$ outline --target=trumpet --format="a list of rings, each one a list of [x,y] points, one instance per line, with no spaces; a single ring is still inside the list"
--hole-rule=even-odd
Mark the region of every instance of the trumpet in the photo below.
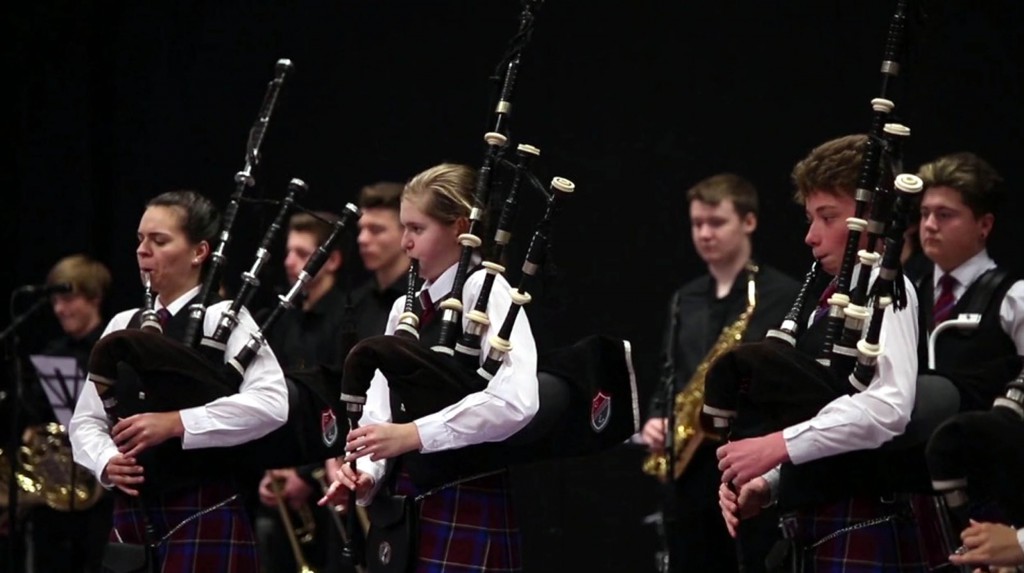
[[[352,537],[346,526],[342,521],[341,514],[344,510],[344,506],[331,506],[329,512],[333,523],[339,534],[343,544],[346,549],[349,558],[355,560],[352,565],[357,573],[365,573],[366,569],[360,557],[353,554],[352,547]],[[326,471],[324,467],[319,467],[312,472],[312,477],[317,480],[324,495],[329,493],[330,485],[326,477]],[[364,510],[357,507],[357,517],[364,537],[369,530],[369,522]]]
[[[313,540],[315,532],[315,521],[309,506],[305,504],[301,505],[296,511],[299,517],[300,523],[298,528],[292,523],[291,513],[284,500],[282,489],[285,478],[281,477],[276,474],[271,474],[269,486],[277,501],[277,505],[298,569],[299,573],[316,573],[305,560],[301,544],[308,544]]]

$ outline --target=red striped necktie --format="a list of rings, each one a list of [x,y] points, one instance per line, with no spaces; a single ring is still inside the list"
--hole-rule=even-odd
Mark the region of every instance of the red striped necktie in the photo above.
[[[813,322],[816,322],[822,318],[827,312],[830,306],[828,300],[837,291],[837,281],[833,279],[820,296],[818,306],[815,312]]]
[[[420,295],[420,300],[422,308],[420,319],[420,325],[425,326],[432,320],[435,313],[435,307],[428,290],[423,290]]]
[[[937,325],[948,319],[956,302],[953,292],[958,280],[950,274],[944,274],[938,281],[941,290],[939,296],[935,301],[933,308],[933,325]]]

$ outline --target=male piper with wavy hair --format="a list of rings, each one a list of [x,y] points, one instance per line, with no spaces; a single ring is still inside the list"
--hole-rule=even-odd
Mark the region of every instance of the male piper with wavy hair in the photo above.
[[[866,468],[880,446],[903,434],[911,418],[917,387],[917,299],[910,284],[906,284],[906,306],[898,312],[892,304],[885,307],[880,340],[884,351],[878,358],[875,374],[865,390],[853,394],[840,393],[810,418],[769,434],[730,442],[718,449],[719,468],[723,471],[719,499],[729,532],[734,533],[741,520],[756,514],[765,506],[776,501],[798,571],[925,571],[946,561],[940,540],[923,537],[921,521],[933,518],[927,498],[903,492],[881,464]],[[868,139],[865,135],[850,135],[830,140],[813,149],[792,171],[797,202],[804,206],[809,225],[805,241],[827,275],[836,276],[842,266],[848,235],[847,219],[855,215],[855,188]],[[825,340],[825,322],[813,306],[806,304],[799,324],[804,328],[795,345],[799,352],[817,358]],[[817,284],[811,301],[828,289],[828,284]]]

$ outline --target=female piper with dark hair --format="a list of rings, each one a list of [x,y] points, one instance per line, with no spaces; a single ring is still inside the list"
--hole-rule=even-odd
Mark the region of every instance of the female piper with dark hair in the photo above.
[[[69,428],[76,461],[94,473],[106,487],[117,489],[111,541],[130,543],[156,543],[157,571],[221,571],[255,573],[259,569],[251,523],[240,494],[246,486],[236,468],[196,464],[185,474],[179,464],[161,464],[158,454],[175,449],[177,454],[200,448],[235,446],[259,438],[282,425],[288,417],[287,392],[282,372],[271,350],[265,344],[245,372],[238,393],[195,406],[166,412],[142,412],[116,420],[109,420],[92,374],[78,402]],[[160,194],[149,202],[138,226],[138,266],[156,294],[154,305],[166,336],[183,338],[188,318],[187,305],[198,295],[220,223],[218,211],[206,197],[191,191],[177,191]],[[236,356],[258,326],[243,308],[238,325],[227,342],[226,357]],[[139,328],[141,311],[134,309],[118,313],[108,324],[103,336],[128,328]],[[204,333],[211,335],[229,304],[224,301],[207,307],[203,323]],[[180,472],[170,480],[162,472]],[[158,466],[146,467],[152,458]]]
[[[369,504],[384,482],[391,482],[392,469],[385,478],[385,461],[397,458],[398,473],[394,493],[424,495],[419,503],[416,572],[466,571],[520,571],[520,539],[513,510],[507,471],[500,470],[428,491],[419,491],[403,468],[409,456],[455,450],[482,443],[504,441],[530,422],[538,409],[537,353],[529,322],[521,315],[512,330],[510,350],[497,374],[484,387],[437,412],[400,424],[404,408],[394,412],[387,379],[378,371],[371,382],[359,428],[349,432],[346,461],[356,460],[357,469],[344,465],[331,492],[321,503],[336,502],[353,489],[361,506]],[[400,218],[404,228],[403,245],[410,257],[419,261],[419,274],[425,281],[419,296],[427,311],[420,317],[420,343],[430,348],[437,341],[441,311],[436,304],[451,293],[461,253],[459,236],[468,231],[473,202],[475,171],[463,165],[440,164],[417,175],[404,186]],[[499,274],[489,297],[487,314],[499,323],[512,305],[509,283]],[[461,297],[465,308],[473,308],[484,280],[485,272],[473,272],[466,280]],[[394,303],[385,332],[394,335],[404,304],[404,298]],[[489,333],[484,332],[481,364],[489,352]],[[427,463],[428,456],[422,456],[418,463]]]

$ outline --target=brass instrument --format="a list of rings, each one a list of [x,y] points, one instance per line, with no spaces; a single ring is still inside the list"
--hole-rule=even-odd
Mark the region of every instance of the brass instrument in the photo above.
[[[19,489],[19,514],[36,505],[45,505],[57,511],[83,510],[92,507],[102,496],[104,489],[89,471],[74,463],[68,434],[62,425],[55,423],[44,424],[25,428],[22,438],[22,444],[17,453],[19,470],[15,477],[16,485]],[[3,472],[0,476],[0,508],[7,510],[9,488],[10,472]],[[0,464],[5,467],[9,466],[8,454],[0,448]]]
[[[312,471],[312,477],[317,480],[320,485],[323,494],[327,495],[330,485],[326,478],[326,470],[322,468],[318,468]],[[364,535],[368,533],[370,524],[368,516],[364,507],[360,506],[356,506],[360,526]],[[334,506],[330,508],[333,518],[345,512],[345,507],[343,506]],[[339,527],[340,534],[344,542],[347,542],[348,534],[340,522],[341,521],[335,520],[335,524]]]
[[[347,529],[340,516],[344,511],[345,505],[328,507],[332,521],[342,540],[343,546],[348,547],[350,543],[351,538]],[[326,478],[326,471],[323,467],[319,467],[312,471],[312,477],[317,480],[324,495],[328,494],[330,485]],[[369,527],[369,521],[364,508],[356,506],[356,510],[358,514],[358,518],[362,532],[364,536],[368,533]],[[365,573],[366,569],[364,565],[355,563],[351,564],[357,573]],[[352,491],[349,495],[356,495]]]
[[[712,364],[720,357],[740,343],[756,305],[755,277],[759,267],[749,262],[746,267],[747,273],[747,306],[735,322],[723,329],[715,343],[695,371],[685,389],[676,394],[673,407],[676,424],[674,430],[673,451],[675,460],[672,480],[678,479],[688,465],[700,444],[707,440],[720,440],[720,437],[703,429],[700,419],[704,401],[705,383],[705,375]],[[664,451],[651,453],[644,461],[642,468],[644,473],[658,478],[662,481],[668,481],[668,454]]]
[[[269,485],[277,501],[277,506],[297,565],[299,573],[315,573],[315,570],[310,567],[304,557],[300,544],[308,544],[313,540],[315,532],[315,521],[311,510],[308,505],[304,503],[296,510],[300,520],[300,526],[296,528],[292,521],[291,515],[282,494],[282,484],[285,478],[272,474]]]

